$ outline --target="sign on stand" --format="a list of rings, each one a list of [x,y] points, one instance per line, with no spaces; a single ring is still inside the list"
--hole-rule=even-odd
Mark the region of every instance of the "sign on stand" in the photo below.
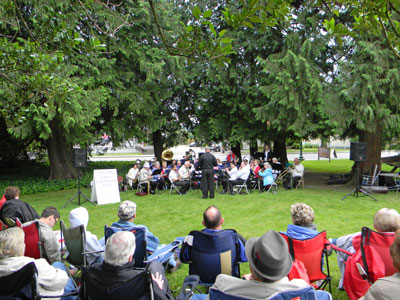
[[[98,203],[99,205],[120,202],[120,197],[118,183],[118,177],[116,169],[99,169],[94,171],[93,178],[93,185],[92,189],[91,200]]]

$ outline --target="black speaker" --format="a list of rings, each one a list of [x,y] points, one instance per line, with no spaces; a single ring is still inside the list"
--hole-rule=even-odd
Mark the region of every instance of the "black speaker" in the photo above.
[[[75,148],[73,149],[74,155],[74,167],[78,168],[87,167],[88,167],[87,154],[87,149]]]
[[[367,143],[365,142],[352,142],[350,146],[350,160],[356,161],[366,161],[367,159]]]

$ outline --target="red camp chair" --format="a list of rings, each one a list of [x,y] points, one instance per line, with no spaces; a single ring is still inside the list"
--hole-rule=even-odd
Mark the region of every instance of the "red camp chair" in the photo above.
[[[331,292],[331,279],[328,261],[328,256],[329,252],[328,249],[329,242],[326,237],[326,231],[322,231],[318,235],[311,239],[299,240],[292,238],[281,232],[282,237],[287,241],[290,254],[291,254],[293,262],[293,267],[288,275],[289,279],[298,278],[311,283],[319,281],[319,285],[311,284],[318,289],[325,289],[328,284],[329,292]],[[326,269],[326,274],[323,269],[323,262],[324,256],[326,261],[325,267]]]
[[[25,226],[20,226],[23,230],[25,234],[25,254],[23,255],[37,259],[42,257],[42,245],[40,237],[40,228],[39,221],[34,221],[30,224]]]
[[[361,233],[361,241],[360,248],[351,256],[347,259],[344,277],[344,287],[350,300],[358,299],[366,293],[372,283],[373,283],[380,278],[393,275],[397,271],[393,265],[390,253],[390,247],[394,241],[395,237],[395,233],[387,233],[377,232],[366,227],[363,227]],[[365,278],[361,275],[357,263],[361,266],[365,272]]]

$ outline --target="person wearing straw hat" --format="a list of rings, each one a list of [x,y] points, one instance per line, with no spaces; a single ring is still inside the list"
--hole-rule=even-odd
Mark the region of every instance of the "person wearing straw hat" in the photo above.
[[[295,279],[289,280],[287,276],[291,269],[292,265],[292,260],[288,250],[287,243],[278,232],[273,231],[269,231],[260,237],[252,238],[248,240],[245,246],[246,255],[249,263],[251,274],[245,275],[243,279],[238,278],[223,274],[218,275],[212,288],[220,290],[227,293],[253,299],[265,299],[277,293],[302,289],[309,286],[306,281],[299,279]]]

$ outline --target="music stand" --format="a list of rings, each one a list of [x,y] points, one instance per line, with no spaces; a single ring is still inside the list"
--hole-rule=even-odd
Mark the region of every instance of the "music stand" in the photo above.
[[[359,197],[359,193],[365,194],[363,195],[371,198],[376,201],[379,201],[376,199],[367,192],[361,188],[360,183],[360,171],[358,163],[358,161],[356,161],[356,187],[348,194],[341,199],[342,200],[343,200],[349,196]]]
[[[88,202],[92,203],[95,207],[96,205],[96,204],[85,196],[81,191],[80,186],[80,171],[78,167],[78,192],[62,207],[64,208],[70,203],[77,197],[78,197],[78,203],[76,204],[81,205],[83,203]],[[81,203],[81,196],[87,200]]]

